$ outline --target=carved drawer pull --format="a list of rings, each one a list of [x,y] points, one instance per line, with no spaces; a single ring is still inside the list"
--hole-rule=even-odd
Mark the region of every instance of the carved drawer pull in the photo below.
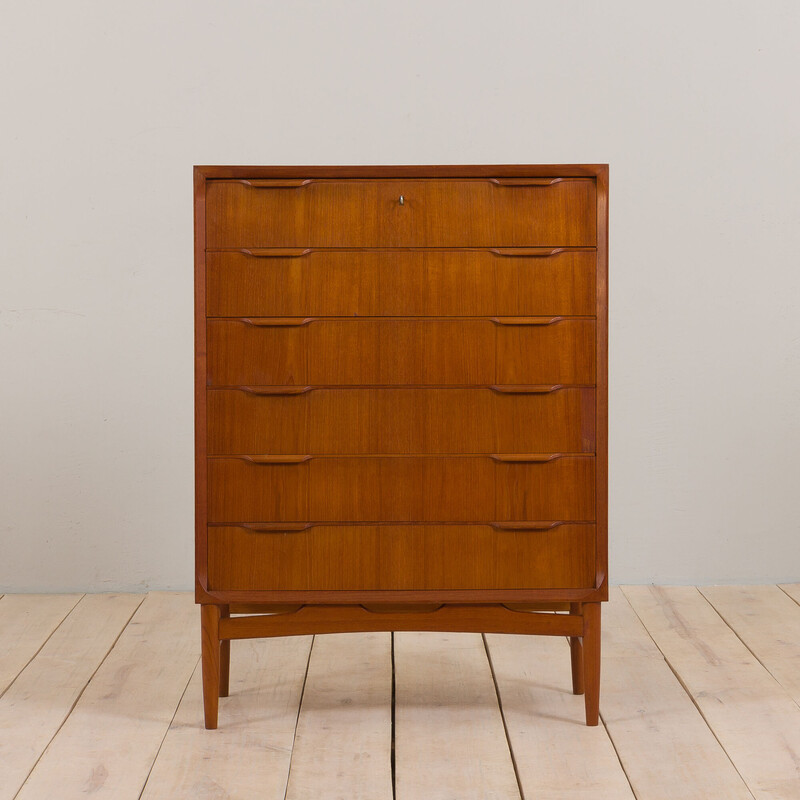
[[[238,182],[244,185],[253,188],[289,189],[300,188],[312,183],[313,179],[243,179]]]
[[[545,326],[557,323],[565,319],[563,316],[555,316],[553,317],[491,317],[490,321],[497,325],[512,326]]]
[[[254,465],[295,465],[303,463],[311,459],[311,455],[260,455],[258,456],[244,455],[238,458]]]
[[[491,391],[501,394],[546,394],[556,392],[566,387],[561,384],[554,385],[492,385],[488,387]]]
[[[279,317],[277,318],[240,318],[240,321],[245,324],[256,327],[299,327],[307,325],[315,319],[311,317],[301,318]]]
[[[250,257],[261,258],[297,258],[305,256],[313,252],[313,248],[241,248],[239,252]]]
[[[258,396],[295,396],[307,393],[314,389],[310,386],[240,386],[234,388],[246,393]]]
[[[543,531],[550,530],[568,523],[564,521],[553,521],[551,522],[497,522],[489,523],[493,529],[501,531]]]
[[[551,454],[491,454],[488,456],[496,462],[505,463],[547,463],[567,456],[567,454],[559,453],[553,453]]]
[[[314,523],[241,523],[234,526],[240,528],[257,533],[292,533],[305,531],[312,527]]]
[[[521,257],[544,258],[556,255],[563,252],[567,251],[568,248],[562,247],[557,247],[553,248],[490,248],[489,252],[497,256],[506,257]]]
[[[503,187],[547,187],[566,180],[574,180],[577,178],[554,177],[552,178],[542,177],[540,178],[492,178],[488,181],[495,185]]]

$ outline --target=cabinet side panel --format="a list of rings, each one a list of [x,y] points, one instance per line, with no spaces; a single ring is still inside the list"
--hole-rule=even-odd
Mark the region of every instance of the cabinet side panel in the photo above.
[[[195,346],[195,581],[196,602],[209,601],[206,591],[207,583],[207,460],[206,377],[206,278],[205,274],[206,178],[202,170],[195,167],[194,172],[194,282]]]
[[[596,352],[596,460],[597,476],[596,480],[597,558],[597,588],[601,590],[603,599],[608,599],[608,226],[609,182],[608,165],[599,168],[597,176],[597,258]]]

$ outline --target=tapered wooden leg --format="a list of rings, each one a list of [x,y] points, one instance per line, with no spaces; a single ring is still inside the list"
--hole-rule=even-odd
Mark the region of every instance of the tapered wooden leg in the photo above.
[[[599,602],[583,603],[584,628],[583,645],[584,675],[586,723],[589,727],[598,725],[599,717],[600,670],[601,654],[601,615]]]
[[[573,692],[576,696],[584,694],[584,679],[583,646],[581,637],[570,637],[571,665]],[[570,614],[575,615],[581,615],[581,603],[572,603],[570,606]]]
[[[220,682],[220,648],[219,631],[220,607],[216,605],[201,605],[201,632],[203,689],[205,724],[206,729],[217,729],[218,705]]]
[[[220,645],[220,674],[219,697],[228,697],[229,693],[230,655],[230,640],[221,640]],[[223,605],[220,609],[220,619],[225,619],[230,617],[230,605]]]

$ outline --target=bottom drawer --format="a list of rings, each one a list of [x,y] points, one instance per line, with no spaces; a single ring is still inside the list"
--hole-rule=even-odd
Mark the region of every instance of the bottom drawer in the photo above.
[[[593,587],[595,578],[595,527],[593,523],[543,523],[537,528],[510,528],[504,525],[291,525],[211,526],[208,530],[208,589],[223,591],[250,590],[399,590],[563,588]]]

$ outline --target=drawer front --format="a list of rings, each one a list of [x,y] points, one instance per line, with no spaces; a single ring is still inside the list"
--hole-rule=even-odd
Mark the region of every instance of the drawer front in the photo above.
[[[442,316],[591,315],[595,314],[596,270],[594,251],[553,248],[515,248],[444,250],[290,250],[274,248],[249,251],[209,252],[206,257],[207,281],[207,312],[210,317],[287,316]]]
[[[389,246],[462,247],[525,246],[596,246],[596,193],[594,179],[420,179],[287,181],[283,180],[209,181],[206,196],[206,248],[264,247],[366,247]]]
[[[207,322],[208,384],[214,386],[317,385],[398,385],[595,384],[595,320],[583,318],[523,318],[501,317],[492,319],[399,319],[395,318],[309,319],[286,318],[214,319]]]
[[[544,387],[519,388],[415,388],[305,389],[289,394],[281,387],[246,390],[234,389],[208,389],[208,446],[210,455],[234,455],[252,453],[289,454],[421,454],[594,452],[595,389]]]
[[[340,457],[276,456],[208,459],[208,519],[210,523],[314,521],[337,522],[471,522],[537,520],[595,521],[595,457],[568,455],[540,461],[517,461],[525,456],[464,456],[418,457],[386,456]]]
[[[297,530],[256,530],[234,526],[208,528],[209,585],[212,590],[391,590],[577,588],[593,586],[595,569],[595,526],[590,524],[558,524],[550,529],[545,522],[539,529],[505,530],[486,525],[315,525]]]

